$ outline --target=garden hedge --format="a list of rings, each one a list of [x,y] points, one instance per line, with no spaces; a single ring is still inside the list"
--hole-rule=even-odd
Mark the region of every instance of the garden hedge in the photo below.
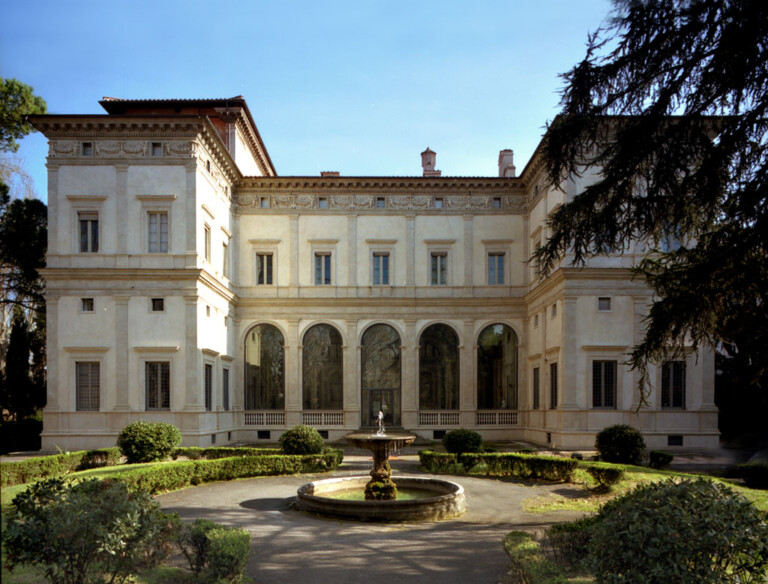
[[[178,447],[173,450],[171,454],[172,459],[175,460],[181,457],[185,457],[191,460],[196,460],[203,459],[207,460],[232,457],[237,456],[252,456],[275,455],[282,454],[282,450],[278,448],[237,447],[210,447],[206,448],[196,447]]]
[[[318,455],[303,455],[241,456],[229,458],[210,460],[182,461],[127,469],[115,478],[125,483],[132,489],[142,489],[154,494],[209,482],[222,481],[260,476],[269,476],[289,474],[323,472],[336,469],[343,461],[343,451],[330,449]]]
[[[59,476],[77,471],[100,467],[118,465],[122,459],[118,448],[112,448],[73,452],[56,455],[31,458],[24,460],[0,463],[0,486],[10,486],[27,483],[33,480]]]
[[[508,476],[553,482],[570,482],[578,462],[573,459],[551,456],[514,453],[467,453],[460,455],[433,452],[424,450],[419,452],[420,461],[423,467],[430,472],[468,472],[480,465],[484,465],[487,469],[483,474],[502,476]]]

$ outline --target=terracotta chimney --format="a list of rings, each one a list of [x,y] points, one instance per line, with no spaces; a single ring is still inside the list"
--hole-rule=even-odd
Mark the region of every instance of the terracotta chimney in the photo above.
[[[339,177],[341,172],[337,171],[321,171],[321,177]]]
[[[498,162],[499,170],[499,177],[516,177],[516,169],[513,162],[513,150],[509,149],[500,150]]]
[[[441,177],[441,170],[435,170],[436,158],[436,153],[428,148],[423,152],[421,153],[423,173],[423,177]]]

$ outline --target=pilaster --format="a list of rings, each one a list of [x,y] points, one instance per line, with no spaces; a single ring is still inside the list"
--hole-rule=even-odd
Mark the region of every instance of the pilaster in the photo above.
[[[415,266],[416,262],[415,253],[416,244],[415,237],[415,216],[409,214],[406,218],[406,277],[406,292],[410,297],[413,293],[415,285]]]
[[[59,165],[47,163],[48,177],[48,197],[48,213],[49,221],[47,235],[47,249],[49,254],[60,253],[69,253],[71,249],[60,250],[58,244],[57,240],[60,230],[60,214],[58,196],[58,175]],[[47,373],[50,375],[50,368]],[[46,354],[50,355],[50,351]]]
[[[117,213],[115,218],[116,224],[117,254],[128,254],[128,235],[129,223],[126,219],[128,216],[128,163],[115,163],[116,181],[116,209]],[[141,221],[145,220],[142,216]]]
[[[459,347],[460,361],[460,393],[459,400],[462,413],[462,427],[475,427],[474,412],[477,408],[477,394],[475,380],[475,365],[477,358],[477,346],[475,342],[475,319],[464,319],[463,324],[463,344]]]
[[[357,285],[357,215],[354,214],[347,217],[348,234],[347,238],[348,252],[348,286],[353,289],[355,289]]]
[[[473,278],[473,215],[467,214],[463,215],[464,223],[464,279],[463,286],[470,287],[474,285]]]
[[[130,411],[131,396],[129,379],[130,351],[129,301],[131,297],[125,296],[115,296],[113,299],[115,306],[115,375],[114,385],[115,389],[115,400],[114,411]],[[139,397],[138,402],[142,402]]]
[[[185,363],[186,373],[185,377],[186,389],[186,402],[183,411],[194,412],[200,412],[204,411],[201,395],[201,385],[199,381],[199,372],[201,368],[201,353],[198,348],[198,325],[197,310],[199,297],[196,295],[184,296],[185,307]]]
[[[196,226],[196,204],[197,200],[196,193],[197,158],[193,160],[185,166],[186,172],[185,215],[184,219],[185,225],[185,250],[188,257],[188,263],[193,260],[193,265],[196,265],[197,259],[196,237],[197,233]],[[169,242],[169,247],[172,247],[172,242]]]
[[[58,342],[59,336],[58,331],[59,297],[46,294],[46,368],[49,390],[47,396],[47,404],[45,410],[51,412],[62,410],[62,404],[67,404],[66,397],[68,391],[66,380],[62,379],[59,364],[59,349]]]
[[[558,388],[561,394],[559,397],[561,401],[560,409],[566,410],[579,408],[584,399],[579,399],[582,388],[578,382],[581,377],[577,375],[579,350],[577,339],[577,296],[566,296],[563,300],[561,323],[561,353],[558,368]],[[588,407],[588,403],[582,403],[581,407]]]
[[[302,389],[300,385],[300,377],[301,357],[299,347],[299,319],[292,319],[288,321],[288,337],[286,346],[284,347],[285,361],[284,365],[285,383],[286,384],[285,395],[286,424],[290,427],[301,424],[302,396]]]

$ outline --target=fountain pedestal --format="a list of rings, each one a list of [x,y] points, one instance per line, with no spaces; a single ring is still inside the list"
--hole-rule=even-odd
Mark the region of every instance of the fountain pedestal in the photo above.
[[[391,479],[391,470],[388,460],[391,452],[410,444],[415,440],[416,436],[408,434],[370,434],[354,433],[345,437],[352,445],[358,448],[369,450],[373,453],[373,467],[370,473],[371,479],[366,486],[365,493],[366,500],[395,500],[397,496],[396,485]]]

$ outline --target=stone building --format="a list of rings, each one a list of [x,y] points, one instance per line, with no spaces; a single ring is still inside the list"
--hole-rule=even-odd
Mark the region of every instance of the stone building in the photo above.
[[[44,415],[43,448],[88,448],[112,445],[121,427],[140,418],[177,424],[188,446],[276,440],[284,430],[302,422],[316,427],[331,440],[372,425],[380,408],[387,424],[433,439],[458,426],[478,430],[487,439],[521,439],[560,448],[590,448],[599,429],[618,422],[641,428],[650,447],[717,445],[713,354],[705,352],[658,366],[649,403],[638,408],[636,377],[624,363],[627,350],[639,340],[651,292],[628,271],[645,250],[641,243],[620,255],[593,259],[584,269],[561,267],[544,279],[525,260],[547,238],[546,216],[581,189],[590,174],[570,179],[558,190],[547,187],[538,151],[517,176],[511,149],[499,153],[499,177],[443,177],[430,148],[422,154],[423,176],[398,177],[278,176],[244,99],[158,100],[103,99],[104,115],[44,115],[32,119],[49,140],[49,239],[47,268],[48,402]]]

